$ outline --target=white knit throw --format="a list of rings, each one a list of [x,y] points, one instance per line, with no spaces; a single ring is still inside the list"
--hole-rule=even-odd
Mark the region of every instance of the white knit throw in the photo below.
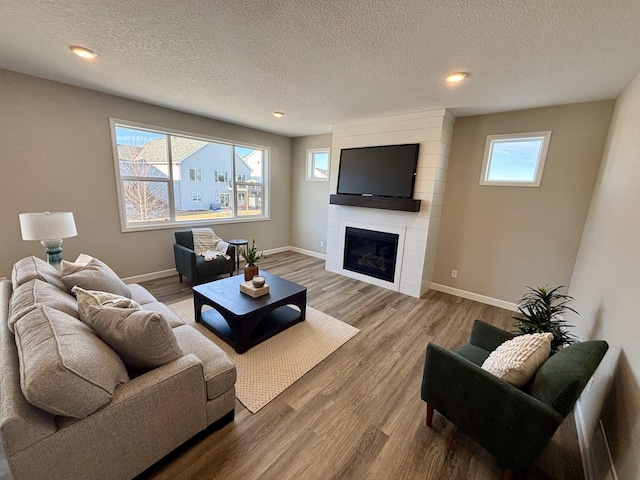
[[[211,228],[193,228],[192,232],[194,244],[194,250],[196,254],[205,256],[205,259],[213,259],[217,255],[211,255],[215,252],[219,252],[227,258],[231,258],[227,255],[226,255],[229,244],[216,235]]]

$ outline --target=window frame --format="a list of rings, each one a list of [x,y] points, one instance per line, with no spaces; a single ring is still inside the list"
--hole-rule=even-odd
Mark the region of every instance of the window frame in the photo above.
[[[202,180],[202,170],[197,168],[189,168],[188,171],[189,181],[197,182],[201,182]],[[193,179],[191,178],[192,176],[192,171],[193,173]]]
[[[109,122],[116,180],[116,187],[121,228],[122,233],[141,231],[196,227],[206,225],[257,222],[270,220],[270,167],[271,147],[246,142],[242,142],[168,128],[155,126],[116,118],[109,118]],[[131,222],[127,220],[126,209],[126,203],[124,199],[124,182],[133,180],[128,176],[121,176],[115,127],[119,127],[143,130],[161,135],[185,137],[194,140],[230,145],[235,153],[235,147],[262,150],[262,215],[240,216],[237,202],[233,202],[232,216],[223,218],[207,218],[199,220],[176,220],[176,205],[174,193],[174,170],[175,166],[172,161],[170,147],[167,156],[169,164],[167,178],[157,177],[148,177],[137,179],[143,181],[150,181],[167,183],[169,193],[168,203],[169,219],[139,222]],[[228,176],[232,183],[232,194],[229,199],[234,198],[237,194],[237,186],[232,174]],[[232,158],[231,168],[235,172],[235,158]],[[202,176],[200,181],[206,181]]]
[[[537,132],[530,132],[507,134],[488,135],[486,139],[482,166],[479,185],[484,186],[538,187],[540,187],[545,164],[551,137],[552,131],[539,131]],[[503,181],[491,180],[487,180],[487,176],[491,165],[491,158],[495,141],[506,140],[517,140],[538,139],[542,138],[542,144],[538,154],[534,179],[530,181],[507,180]]]
[[[306,172],[305,179],[308,181],[329,181],[330,174],[331,158],[331,149],[327,147],[328,148],[315,148],[306,150]],[[328,158],[327,169],[327,174],[326,178],[318,177],[314,176],[313,173],[315,169],[315,160],[314,156],[319,153],[326,153]]]

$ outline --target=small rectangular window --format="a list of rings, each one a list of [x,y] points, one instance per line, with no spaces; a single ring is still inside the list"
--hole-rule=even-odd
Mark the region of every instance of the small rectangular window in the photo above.
[[[192,192],[192,202],[202,202],[202,193],[196,192]]]
[[[480,182],[480,185],[540,187],[551,131],[538,132],[498,135],[491,135],[487,136]]]
[[[190,168],[188,170],[189,180],[192,181],[201,181],[202,179],[202,173],[200,169]]]
[[[317,181],[328,181],[329,177],[330,153],[330,149],[307,149],[307,165],[306,180]]]

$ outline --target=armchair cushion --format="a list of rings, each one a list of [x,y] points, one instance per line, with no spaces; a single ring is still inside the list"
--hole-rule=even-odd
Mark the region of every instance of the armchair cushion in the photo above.
[[[529,393],[534,397],[549,405],[565,417],[572,409],[580,394],[607,351],[609,345],[604,341],[594,340],[568,346],[551,356],[538,370],[529,389]]]

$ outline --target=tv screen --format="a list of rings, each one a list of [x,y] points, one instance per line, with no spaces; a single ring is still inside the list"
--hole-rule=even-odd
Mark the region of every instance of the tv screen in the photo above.
[[[396,145],[341,149],[337,194],[364,195],[407,198],[412,198],[418,158],[419,144],[406,144],[402,145]]]

